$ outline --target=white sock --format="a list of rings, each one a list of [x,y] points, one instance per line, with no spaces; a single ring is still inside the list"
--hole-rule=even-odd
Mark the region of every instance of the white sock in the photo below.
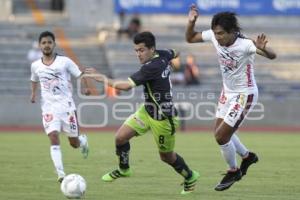
[[[51,146],[50,147],[50,154],[55,167],[57,173],[59,177],[61,177],[65,176],[63,165],[62,159],[62,155],[61,150],[59,145],[53,145]]]
[[[230,140],[229,142],[223,145],[220,145],[221,149],[221,152],[230,169],[236,169],[237,167],[236,154],[236,150],[234,145],[232,141]]]
[[[231,140],[233,143],[236,149],[236,152],[242,157],[248,156],[247,155],[249,151],[241,142],[238,136],[234,133],[231,138]]]
[[[78,138],[80,142],[80,146],[81,148],[86,146],[87,144],[87,139],[86,135],[82,134],[83,135],[79,135]]]

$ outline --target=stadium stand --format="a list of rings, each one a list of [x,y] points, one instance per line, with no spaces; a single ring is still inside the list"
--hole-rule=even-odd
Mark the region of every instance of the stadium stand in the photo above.
[[[63,29],[65,35],[70,42],[71,48],[81,65],[95,67],[104,74],[117,78],[126,78],[140,67],[133,48],[132,40],[118,40],[116,36],[116,29],[115,24],[108,25],[99,31],[99,27],[94,26],[71,26],[70,17],[64,13],[52,12],[47,1],[37,0],[37,4],[43,9],[43,14],[46,20],[44,25],[37,25],[25,1],[13,0],[13,10],[14,14],[9,20],[0,22],[0,92],[2,100],[1,111],[8,113],[15,113],[19,110],[24,109],[24,113],[19,113],[18,122],[24,125],[40,125],[40,112],[38,106],[33,107],[28,101],[30,93],[29,81],[30,71],[30,64],[26,59],[26,53],[30,48],[33,40],[37,39],[39,32],[46,30],[55,31],[58,27]],[[300,56],[299,35],[300,25],[297,17],[291,17],[287,19],[283,17],[276,17],[276,24],[270,23],[275,17],[241,17],[241,26],[245,29],[242,31],[252,38],[258,33],[265,32],[270,38],[270,43],[278,53],[278,58],[274,63],[266,59],[257,57],[255,69],[257,81],[260,91],[260,100],[265,106],[265,118],[261,121],[252,121],[256,125],[261,124],[266,125],[281,124],[298,125],[294,119],[299,117],[299,109],[295,109],[300,97]],[[186,16],[174,16],[163,15],[159,16],[141,16],[143,23],[143,30],[151,30],[157,37],[157,48],[174,48],[180,51],[183,58],[191,52],[196,56],[201,72],[201,84],[197,86],[191,86],[187,87],[183,85],[174,87],[175,100],[180,103],[185,101],[194,104],[203,101],[216,102],[221,86],[221,79],[214,48],[209,44],[195,45],[187,44],[184,39],[184,33],[186,22]],[[1,125],[15,124],[16,119],[14,114],[0,117]],[[83,119],[87,122],[94,122],[97,118],[94,107],[84,115]],[[133,97],[127,100],[132,103],[141,102],[142,88],[137,88]],[[202,16],[200,27],[209,28],[210,16]],[[115,100],[103,98],[100,102],[106,104],[109,111],[113,108]],[[194,125],[206,125],[211,122],[194,119],[187,123]],[[108,122],[109,126],[118,125],[121,122],[108,115]],[[198,94],[199,99],[190,99],[182,98],[182,95],[187,96],[191,94]],[[103,39],[99,42],[100,33],[108,33],[108,37]],[[215,99],[209,99],[204,95],[209,92],[215,95]],[[76,102],[85,102],[86,99],[79,98]],[[283,107],[279,106],[283,102],[289,102]],[[59,47],[59,53],[66,53]],[[287,114],[282,118],[282,112]]]
[[[297,42],[300,38],[296,33],[300,30],[300,26],[292,23],[285,24],[285,29],[279,31],[278,24],[269,25],[265,28],[264,20],[254,20],[250,27],[247,27],[251,19],[242,18],[242,26],[245,25],[245,34],[251,38],[255,38],[256,34],[263,32],[267,33],[270,39],[270,43],[274,49],[278,52],[278,57],[275,63],[268,60],[257,56],[255,69],[256,79],[260,89],[263,93],[261,95],[271,95],[278,96],[281,92],[284,97],[288,93],[288,97],[299,96],[300,80],[300,73],[298,69],[300,62],[300,48]],[[186,43],[184,39],[184,22],[176,25],[173,24],[169,25],[166,23],[160,26],[151,21],[145,30],[151,30],[156,34],[159,46],[156,48],[174,48],[181,52],[181,57],[184,57],[191,52],[196,56],[201,69],[201,86],[193,86],[195,91],[204,90],[218,91],[221,83],[221,79],[215,53],[211,44],[191,45]],[[115,37],[111,37],[105,44],[110,68],[114,77],[118,77],[125,78],[137,70],[139,65],[133,50],[131,50],[133,45],[131,41],[118,41]],[[209,28],[209,24],[205,23],[202,27]],[[181,89],[176,86],[175,91]],[[291,21],[296,21],[296,19]]]
[[[55,31],[59,27],[63,27],[64,33],[70,42],[72,50],[80,64],[83,66],[92,66],[100,70],[105,74],[109,74],[109,70],[107,67],[106,55],[102,45],[99,44],[97,37],[97,30],[92,28],[72,27],[68,25],[68,21],[64,15],[58,13],[46,12],[47,18],[47,24],[44,26],[37,26],[28,12],[28,8],[23,1],[14,1],[15,19],[11,22],[1,22],[0,25],[0,75],[0,93],[3,95],[28,95],[30,91],[29,84],[30,68],[30,64],[26,59],[26,55],[31,46],[32,41],[37,39],[39,33],[46,30]],[[60,47],[58,41],[59,53],[66,56],[66,53]],[[38,1],[45,10],[48,4],[43,3],[43,1]]]

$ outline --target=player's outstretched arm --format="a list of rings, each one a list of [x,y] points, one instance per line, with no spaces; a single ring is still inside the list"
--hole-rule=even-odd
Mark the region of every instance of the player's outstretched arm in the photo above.
[[[31,81],[31,100],[30,98],[31,103],[35,103],[36,93],[38,85],[38,82]]]
[[[190,8],[190,10],[188,16],[188,22],[185,35],[186,41],[189,43],[203,42],[202,35],[202,33],[201,32],[197,32],[194,30],[195,24],[195,23],[199,15],[198,9],[197,8],[195,4],[192,4]]]
[[[86,67],[78,65],[79,66],[77,66],[82,73],[80,74],[81,75],[75,78],[81,78],[81,82],[83,89],[83,93],[87,96],[92,95],[96,96],[100,94],[99,93],[97,89],[93,83],[91,78],[88,78],[84,76],[85,69]]]
[[[271,59],[275,59],[276,57],[276,53],[271,48],[266,46],[268,42],[267,38],[265,34],[260,34],[259,36],[258,34],[256,41],[255,40],[256,49],[257,47],[256,53],[267,58]]]
[[[103,74],[99,73],[93,68],[86,68],[85,70],[85,74],[89,75],[90,77],[99,82],[101,82],[105,83],[109,86],[120,90],[124,90],[127,91],[133,88],[135,86],[128,80],[117,80],[108,78]]]

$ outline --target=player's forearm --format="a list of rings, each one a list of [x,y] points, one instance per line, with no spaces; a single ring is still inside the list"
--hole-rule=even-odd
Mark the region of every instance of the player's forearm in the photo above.
[[[88,85],[88,81],[86,77],[82,77],[82,81],[83,87],[88,88],[89,86]]]
[[[32,80],[31,85],[31,95],[30,99],[31,103],[35,103],[36,94],[37,86],[38,88],[38,83],[37,82],[33,82]]]
[[[264,49],[260,49],[261,51],[265,53],[266,57],[270,59],[275,59],[277,55],[276,54],[273,50],[273,49],[269,47],[265,47]]]
[[[127,91],[131,89],[133,86],[130,82],[130,81],[121,80],[117,80],[108,78],[103,74],[97,73],[94,68],[90,68],[85,71],[85,72],[90,75],[92,75],[91,77],[95,79],[95,80],[99,82],[104,82],[102,83],[106,84],[111,87],[115,88],[119,90],[123,90]]]
[[[119,80],[107,79],[107,84],[111,87],[121,90],[127,91],[131,89],[132,87],[131,83],[129,81]]]
[[[195,22],[193,22],[189,21],[187,25],[186,31],[185,33],[185,37],[186,41],[190,43],[194,41],[192,40],[195,36],[197,33],[194,29],[195,25]]]
[[[32,80],[31,85],[31,93],[35,95],[36,93],[37,88],[38,84],[37,82],[33,82]]]

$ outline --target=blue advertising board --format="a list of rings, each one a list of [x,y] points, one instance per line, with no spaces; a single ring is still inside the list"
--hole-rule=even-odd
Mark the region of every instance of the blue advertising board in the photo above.
[[[233,11],[241,15],[300,15],[300,0],[115,0],[115,11],[117,12],[124,11],[128,13],[153,14],[187,14],[190,6],[193,2],[197,5],[201,14],[213,14],[217,12],[224,11]]]

